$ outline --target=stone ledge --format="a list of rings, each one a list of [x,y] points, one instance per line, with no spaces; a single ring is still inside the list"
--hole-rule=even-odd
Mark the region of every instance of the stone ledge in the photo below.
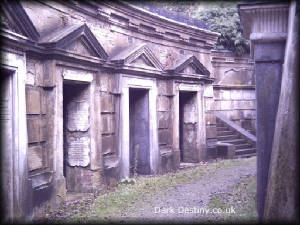
[[[251,89],[255,90],[255,85],[219,85],[215,84],[214,83],[213,88],[218,89]]]
[[[104,168],[107,169],[115,168],[119,166],[119,161],[118,156],[106,156],[108,157],[104,157]]]
[[[52,171],[44,171],[30,176],[29,179],[33,180],[32,181],[32,188],[35,189],[41,189],[49,185],[52,181],[52,176],[54,172]]]

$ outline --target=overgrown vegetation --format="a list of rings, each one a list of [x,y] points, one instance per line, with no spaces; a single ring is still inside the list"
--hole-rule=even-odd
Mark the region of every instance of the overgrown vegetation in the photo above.
[[[164,9],[172,12],[179,15],[178,17],[194,18],[206,22],[208,26],[211,31],[219,32],[221,34],[215,47],[215,49],[222,50],[227,50],[231,51],[238,56],[241,56],[249,53],[250,47],[249,41],[242,36],[242,30],[238,13],[237,8],[237,4],[240,2],[234,1],[167,1],[156,1],[143,2],[141,3],[135,2],[133,3],[147,10],[150,10],[154,8]]]
[[[249,53],[250,48],[249,47],[249,41],[245,39],[242,35],[242,31],[238,14],[236,7],[232,7],[220,8],[216,7],[211,9],[203,11],[198,13],[201,20],[205,21],[209,24],[212,31],[218,32],[222,35],[218,39],[218,41],[215,48],[219,50],[225,50],[223,49],[229,50],[235,53],[236,55],[241,56],[245,54]]]
[[[221,218],[223,222],[230,222],[235,221],[235,223],[247,222],[255,223],[259,222],[257,220],[258,217],[256,209],[256,176],[251,176],[241,180],[238,184],[233,187],[232,192],[228,193],[221,193],[213,195],[210,199],[209,206],[210,209],[216,208],[220,208],[225,211],[225,210],[230,208],[234,205],[235,213],[223,213]]]
[[[226,160],[208,164],[190,169],[186,169],[178,172],[170,173],[158,176],[139,176],[134,179],[127,179],[121,180],[115,189],[99,196],[96,199],[87,210],[78,212],[68,221],[71,222],[76,222],[99,221],[103,222],[122,221],[122,217],[126,216],[128,212],[134,211],[138,208],[143,206],[145,202],[150,201],[155,197],[164,195],[181,184],[185,184],[199,180],[201,180],[205,174],[210,174],[213,176],[217,170],[228,168],[239,165],[243,165],[248,163],[252,163],[254,159],[244,159]],[[130,181],[134,180],[134,182]]]

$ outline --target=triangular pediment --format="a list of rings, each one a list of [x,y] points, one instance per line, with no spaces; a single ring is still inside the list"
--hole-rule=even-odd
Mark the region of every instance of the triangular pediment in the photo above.
[[[106,52],[93,34],[86,24],[81,25],[69,25],[59,28],[49,35],[48,35],[40,40],[40,44],[46,47],[51,48],[55,48],[62,49],[82,55],[98,57],[102,59],[106,59],[108,57]]]
[[[93,50],[93,48],[89,43],[84,37],[82,37],[77,39],[65,47],[64,49],[68,51],[73,52],[80,55],[91,56],[97,57],[97,53]]]
[[[163,68],[162,64],[160,62],[156,57],[154,54],[147,45],[148,44],[141,44],[137,46],[131,46],[118,53],[118,54],[111,58],[111,61],[115,63],[134,66],[147,68],[152,67],[153,69],[162,70]]]
[[[176,73],[189,74],[196,74],[208,76],[210,75],[210,73],[202,63],[193,55],[189,55],[179,59],[176,63],[175,61],[174,65],[170,68],[165,69],[170,72]]]
[[[32,40],[38,41],[39,35],[32,22],[26,13],[19,1],[9,1],[5,0],[0,4],[1,22],[1,27],[26,37]]]
[[[195,66],[192,64],[189,65],[183,69],[182,68],[182,72],[181,70],[180,73],[191,74],[196,74],[197,73],[196,70]]]
[[[132,65],[143,67],[151,67],[155,68],[155,65],[149,60],[145,54],[141,54],[140,56],[135,59],[131,62],[129,63]]]

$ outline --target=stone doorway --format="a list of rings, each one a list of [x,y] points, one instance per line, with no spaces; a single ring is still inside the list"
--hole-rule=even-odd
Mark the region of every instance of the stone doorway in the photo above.
[[[129,126],[130,134],[129,139],[130,147],[129,154],[130,166],[130,176],[137,174],[151,174],[150,165],[150,152],[149,129],[149,91],[145,89],[141,89],[129,88]]]
[[[120,121],[118,125],[117,129],[119,129],[119,138],[120,170],[120,178],[125,178],[130,176],[130,97],[130,93],[139,93],[134,91],[137,90],[141,91],[139,95],[141,95],[140,99],[143,104],[149,104],[143,107],[148,107],[148,113],[149,147],[149,154],[150,174],[154,174],[158,173],[159,159],[159,155],[157,129],[157,124],[156,103],[157,94],[156,79],[145,78],[141,79],[133,76],[127,75],[120,75],[118,78],[119,85],[117,90],[120,94],[120,106],[118,112],[120,115]],[[131,102],[138,102],[136,100]]]
[[[197,92],[180,91],[179,94],[179,133],[180,155],[180,162],[184,162],[189,163],[198,162],[197,138],[198,125],[197,114]]]
[[[9,221],[13,217],[14,207],[14,188],[15,190],[13,179],[14,157],[13,155],[15,151],[13,141],[14,132],[13,125],[13,95],[12,88],[13,90],[12,79],[12,75],[9,71],[1,69],[1,76],[0,91],[1,97],[0,102],[1,136],[1,172],[2,182],[3,186],[1,192],[1,196],[4,204],[3,205],[4,216],[3,221]]]
[[[70,192],[84,192],[86,189],[85,174],[87,172],[88,168],[87,168],[90,163],[90,123],[90,85],[85,83],[79,83],[71,81],[64,81],[63,88],[63,147],[64,151],[63,164],[63,174],[66,180],[66,189]]]

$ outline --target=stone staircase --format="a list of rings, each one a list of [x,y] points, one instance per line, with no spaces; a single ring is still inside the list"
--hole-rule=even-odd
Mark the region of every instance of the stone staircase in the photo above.
[[[254,156],[256,156],[256,137],[244,129],[233,122],[225,118],[223,115],[216,113],[217,125],[217,138],[218,142],[227,143],[231,144],[235,146],[235,154],[234,158],[244,158]]]

